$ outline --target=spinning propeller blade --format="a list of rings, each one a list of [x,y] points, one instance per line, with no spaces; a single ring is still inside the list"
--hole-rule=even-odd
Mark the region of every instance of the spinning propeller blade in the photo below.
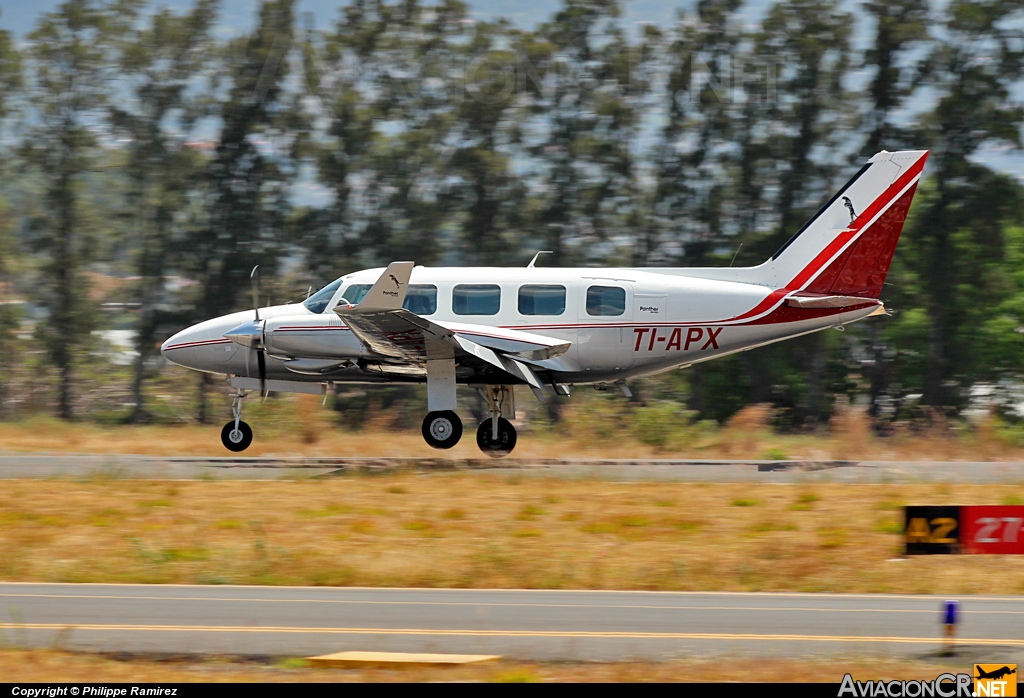
[[[255,317],[255,321],[260,329],[260,336],[257,348],[257,364],[261,395],[265,399],[267,395],[266,386],[265,335],[264,329],[265,327],[265,321],[261,323],[259,316],[259,278],[258,273],[259,265],[255,265],[251,272],[250,278]]]

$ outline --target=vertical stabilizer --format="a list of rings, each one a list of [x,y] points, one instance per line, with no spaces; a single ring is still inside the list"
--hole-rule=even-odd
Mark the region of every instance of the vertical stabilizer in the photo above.
[[[927,157],[927,151],[904,151],[892,153],[882,151],[871,158],[851,180],[771,258],[768,264],[774,277],[774,288],[878,299]]]

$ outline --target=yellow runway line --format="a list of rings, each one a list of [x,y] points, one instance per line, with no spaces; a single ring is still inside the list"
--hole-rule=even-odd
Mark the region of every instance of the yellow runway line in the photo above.
[[[347,651],[307,658],[314,667],[330,668],[335,667],[349,668],[364,667],[387,668],[456,666],[499,660],[501,655],[472,655],[450,654]]]
[[[731,640],[777,642],[895,643],[902,644],[943,644],[945,640],[937,637],[851,636],[788,634],[636,632],[616,631],[573,631],[444,629],[402,628],[320,627],[164,625],[119,624],[27,623],[0,623],[0,629],[159,632],[251,633],[366,635],[448,636],[608,639],[699,640]],[[957,643],[963,645],[1010,646],[1024,647],[1024,639],[958,638]]]

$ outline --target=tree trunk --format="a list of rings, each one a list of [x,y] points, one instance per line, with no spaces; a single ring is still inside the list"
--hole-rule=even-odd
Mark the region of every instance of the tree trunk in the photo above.
[[[76,302],[76,294],[81,294],[85,290],[78,285],[73,271],[75,263],[74,254],[75,207],[70,170],[71,166],[67,161],[74,157],[74,153],[67,153],[61,166],[64,170],[57,179],[54,194],[57,211],[57,243],[54,250],[53,287],[56,304],[52,311],[54,315],[53,329],[55,334],[50,340],[56,344],[51,349],[55,363],[60,373],[59,412],[62,419],[73,420],[72,391],[73,376],[72,365],[72,345],[77,339],[74,318],[80,304]]]
[[[887,368],[885,364],[884,345],[881,340],[879,323],[875,322],[870,325],[869,339],[873,360],[871,367],[868,372],[870,384],[869,391],[869,404],[868,415],[873,420],[877,420],[880,415],[880,399],[887,386]]]
[[[768,348],[757,348],[743,353],[743,361],[750,380],[750,404],[768,403],[771,398],[771,381],[770,368],[767,354]]]
[[[944,405],[945,399],[943,386],[945,374],[945,348],[942,312],[932,308],[928,330],[928,353],[924,388],[921,402],[926,405],[939,406]]]
[[[207,424],[209,419],[208,410],[208,400],[207,389],[209,382],[209,375],[202,371],[199,375],[197,396],[198,400],[197,421],[201,424]]]
[[[807,375],[807,392],[804,422],[807,426],[815,427],[820,423],[821,419],[822,380],[826,363],[827,353],[826,344],[819,333],[810,334],[807,340],[810,355],[809,368]]]
[[[136,342],[136,349],[137,355],[134,362],[133,394],[134,406],[130,421],[133,424],[138,424],[143,421],[144,413],[143,383],[144,375],[145,357],[141,350],[140,342]]]

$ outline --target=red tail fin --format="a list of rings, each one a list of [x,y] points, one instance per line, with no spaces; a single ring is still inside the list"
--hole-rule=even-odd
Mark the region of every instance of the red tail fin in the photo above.
[[[857,240],[825,269],[805,290],[810,292],[827,293],[835,295],[879,298],[905,221],[916,190],[916,182],[860,235]]]

